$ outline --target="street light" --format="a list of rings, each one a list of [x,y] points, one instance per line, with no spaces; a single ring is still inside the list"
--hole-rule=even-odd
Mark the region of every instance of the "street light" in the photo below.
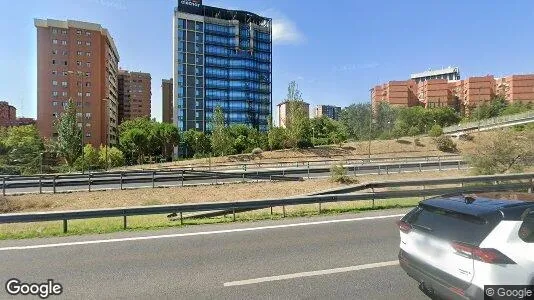
[[[67,71],[67,73],[71,75],[76,74],[80,78],[81,78],[80,88],[81,96],[81,117],[82,121],[81,132],[81,143],[82,151],[81,155],[82,159],[82,174],[84,174],[85,163],[84,154],[84,134],[85,120],[84,111],[83,86],[84,82],[83,81],[83,72],[81,71],[75,71],[77,72],[71,71]]]
[[[105,122],[106,126],[105,131],[106,129],[106,139],[105,154],[106,168],[106,172],[109,168],[108,154],[109,146],[109,132],[110,128],[109,123],[109,104],[108,104],[110,99],[107,97],[102,100],[105,101],[106,108],[105,106],[106,116]]]

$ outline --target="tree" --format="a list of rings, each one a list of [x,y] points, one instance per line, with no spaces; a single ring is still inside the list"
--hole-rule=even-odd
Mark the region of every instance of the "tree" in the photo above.
[[[189,129],[183,133],[182,140],[184,145],[186,149],[186,153],[188,157],[199,156],[205,156],[211,153],[211,142],[209,136],[202,132],[193,129]]]
[[[171,124],[167,123],[160,123],[159,126],[163,152],[164,157],[168,158],[171,153],[172,155],[172,148],[179,144],[179,139],[180,135],[177,127]]]
[[[142,163],[148,141],[148,136],[147,132],[141,129],[137,128],[133,128],[127,130],[120,133],[120,147],[129,155],[131,163]]]
[[[515,133],[509,130],[504,130],[493,134],[493,135],[479,142],[474,150],[467,154],[467,160],[472,169],[475,174],[485,175],[489,175],[516,172],[522,171],[526,165],[532,165],[534,154],[534,133]]]
[[[122,151],[115,147],[113,147],[101,146],[99,152],[99,157],[100,165],[106,167],[106,169],[109,168],[114,168],[123,166],[125,162],[125,158],[122,152]]]
[[[56,126],[58,133],[56,148],[58,152],[65,160],[68,166],[72,167],[77,158],[82,154],[82,133],[81,129],[78,125],[76,114],[76,107],[73,101],[69,100],[65,109],[57,121]]]
[[[90,144],[88,144],[84,146],[83,151],[83,161],[81,156],[76,161],[74,165],[77,170],[85,170],[83,169],[92,170],[97,170],[102,168],[101,162],[99,158],[99,154],[97,150]]]
[[[287,129],[287,133],[288,141],[291,147],[306,148],[314,145],[311,142],[311,126],[308,114],[305,109],[305,105],[302,99],[302,95],[295,81],[289,82],[287,98],[286,96],[288,113],[285,121],[285,125]]]
[[[233,154],[232,147],[232,142],[230,137],[228,131],[225,126],[225,118],[221,107],[217,106],[214,111],[213,120],[213,130],[211,138],[211,146],[213,153],[217,156],[221,156]]]
[[[39,135],[37,128],[33,125],[26,125],[28,126],[10,127],[4,134],[3,140],[0,144],[2,144],[2,149],[7,156],[5,160],[6,165],[18,166],[17,167],[20,173],[25,174],[30,174],[37,173],[39,170],[41,153],[44,151],[44,144]]]
[[[340,115],[340,122],[347,130],[348,137],[357,140],[365,140],[369,138],[370,134],[371,110],[371,106],[368,104],[359,103],[361,104],[352,104],[347,107],[342,109]]]

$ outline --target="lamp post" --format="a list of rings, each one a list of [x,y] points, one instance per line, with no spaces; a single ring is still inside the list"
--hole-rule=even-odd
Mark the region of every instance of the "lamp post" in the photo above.
[[[106,126],[105,131],[106,129],[106,138],[105,153],[106,171],[108,171],[109,167],[108,155],[109,145],[109,128],[110,130],[109,121],[109,100],[111,100],[107,97],[103,99],[104,103],[106,106],[105,110],[106,112],[106,117],[105,121]]]
[[[75,71],[77,72],[71,71],[66,72],[71,75],[76,74],[81,79],[80,86],[80,90],[81,94],[80,98],[81,104],[81,117],[82,121],[81,132],[81,146],[82,170],[82,174],[84,174],[85,165],[84,152],[84,132],[85,122],[84,109],[83,88],[83,83],[84,85],[83,78],[83,72],[81,71]]]
[[[39,155],[40,153],[40,174],[43,174],[43,156],[44,152],[40,152]]]
[[[371,148],[372,130],[373,115],[373,111],[372,94],[374,89],[372,88],[368,91],[370,91],[370,112],[369,125],[368,144],[368,154],[369,162],[371,159]]]

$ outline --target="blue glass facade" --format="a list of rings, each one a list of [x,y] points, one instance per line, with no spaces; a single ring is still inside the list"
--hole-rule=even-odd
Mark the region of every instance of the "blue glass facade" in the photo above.
[[[214,108],[218,106],[222,107],[227,124],[245,124],[263,131],[267,130],[272,108],[271,89],[271,29],[270,20],[261,17],[242,19],[244,12],[222,10],[223,13],[216,14],[219,18],[207,16],[219,8],[204,7],[203,16],[177,12],[175,23],[175,105],[177,126],[182,130],[195,129],[210,132]]]

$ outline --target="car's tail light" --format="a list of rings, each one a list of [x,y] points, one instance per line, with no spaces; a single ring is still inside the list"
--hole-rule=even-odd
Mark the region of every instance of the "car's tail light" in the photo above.
[[[405,233],[409,233],[413,227],[408,223],[404,221],[400,220],[396,222],[399,228],[399,230]]]
[[[463,296],[465,295],[465,291],[459,288],[455,287],[451,287],[448,289],[458,295]]]
[[[505,255],[499,251],[495,249],[491,248],[481,248],[469,244],[458,242],[452,242],[452,246],[460,255],[481,261],[486,263],[495,264],[515,264],[515,262]]]

